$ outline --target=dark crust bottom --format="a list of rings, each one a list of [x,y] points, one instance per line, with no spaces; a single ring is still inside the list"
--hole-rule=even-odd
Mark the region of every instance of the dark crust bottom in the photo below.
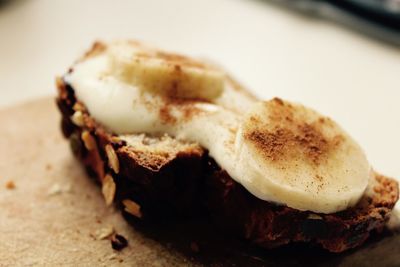
[[[271,248],[294,242],[312,242],[332,252],[340,252],[361,245],[369,236],[372,231],[381,231],[388,220],[398,197],[398,183],[392,179],[377,175],[377,184],[374,188],[372,196],[365,196],[356,207],[334,214],[319,214],[297,210],[284,206],[279,206],[259,199],[250,194],[245,188],[236,182],[209,157],[206,151],[199,148],[180,152],[170,159],[156,163],[156,168],[150,168],[149,165],[137,160],[129,151],[125,142],[119,140],[95,121],[77,100],[72,88],[59,79],[57,83],[58,91],[57,104],[62,114],[62,130],[65,137],[69,138],[74,155],[81,161],[91,175],[102,183],[106,173],[111,174],[116,186],[115,203],[123,209],[122,200],[130,199],[140,206],[141,220],[150,221],[187,216],[198,216],[205,210],[223,230],[239,236],[265,248]],[[114,148],[121,168],[117,174],[111,167],[104,148],[109,144]],[[75,111],[74,106],[77,102],[83,109],[84,124],[78,127],[70,120]],[[81,137],[83,131],[88,131],[96,143],[96,149],[87,150]]]

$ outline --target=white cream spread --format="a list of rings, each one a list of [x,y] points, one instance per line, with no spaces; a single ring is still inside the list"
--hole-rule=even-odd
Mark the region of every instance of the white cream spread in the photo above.
[[[343,210],[357,203],[366,188],[371,171],[368,163],[362,151],[355,142],[334,123],[325,133],[340,134],[344,141],[339,148],[321,160],[318,165],[309,162],[307,156],[302,156],[303,151],[300,142],[296,149],[297,157],[286,157],[284,161],[266,156],[262,149],[277,149],[272,141],[269,147],[262,147],[264,141],[256,142],[250,138],[251,131],[260,132],[260,137],[276,129],[266,129],[263,120],[271,115],[273,111],[261,109],[262,103],[270,107],[272,102],[259,102],[238,88],[225,74],[221,75],[213,69],[182,64],[178,70],[183,73],[184,84],[184,98],[176,99],[166,95],[161,91],[164,87],[146,89],[146,85],[158,84],[156,78],[165,83],[170,82],[169,69],[179,63],[168,64],[169,58],[163,58],[150,66],[145,64],[148,54],[157,56],[156,50],[130,43],[118,42],[107,45],[108,48],[75,64],[71,73],[65,75],[65,81],[72,86],[78,99],[84,103],[93,117],[99,122],[117,134],[158,134],[166,133],[178,139],[196,142],[208,150],[211,157],[236,181],[241,184],[251,193],[260,199],[286,205],[299,210],[309,210],[322,213],[331,213]],[[294,119],[301,120],[308,116],[308,109],[293,104],[293,112],[303,112],[304,117]],[[311,119],[305,122],[311,125],[322,117],[311,111]],[[131,76],[140,72],[141,79],[148,79],[144,83]],[[211,85],[218,86],[218,94],[213,93]],[[261,119],[256,124],[251,121],[259,115]],[[197,89],[200,97],[207,100],[196,100]],[[325,182],[323,187],[317,180],[321,178]],[[178,85],[175,89],[178,96],[181,89]],[[298,138],[289,141],[296,145]],[[143,52],[147,53],[145,58],[140,56]],[[293,153],[288,150],[281,153],[288,154]]]

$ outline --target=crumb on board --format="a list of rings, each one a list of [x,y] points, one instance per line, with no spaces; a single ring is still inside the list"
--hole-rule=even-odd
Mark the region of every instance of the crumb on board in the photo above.
[[[61,186],[60,184],[56,183],[49,188],[49,189],[47,193],[48,196],[52,196],[57,195],[63,193],[67,193],[71,191],[71,186],[72,185],[68,184]]]
[[[110,226],[105,226],[101,228],[100,228],[96,231],[94,235],[97,240],[103,240],[109,237],[115,233],[114,227],[109,225]]]
[[[12,181],[8,181],[5,186],[6,186],[6,189],[12,190],[16,188],[16,186],[14,182]]]
[[[123,249],[128,245],[128,241],[127,240],[124,236],[117,234],[113,234],[111,237],[111,245],[113,249],[119,251]]]
[[[45,165],[45,169],[48,171],[50,171],[52,169],[52,165],[48,163],[48,164]]]
[[[119,254],[114,253],[110,255],[109,254],[108,260],[112,260],[117,259],[117,255]]]

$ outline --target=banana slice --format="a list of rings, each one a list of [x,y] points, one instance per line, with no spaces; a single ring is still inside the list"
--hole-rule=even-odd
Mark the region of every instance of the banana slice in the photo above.
[[[184,56],[176,54],[168,53],[136,43],[122,43],[113,44],[109,49],[110,61],[110,69],[122,79],[126,82],[137,85],[143,90],[149,91],[153,93],[180,98],[192,98],[210,100],[214,99],[221,95],[224,88],[225,74],[217,68]]]
[[[299,210],[308,210],[321,213],[331,213],[343,210],[357,203],[365,190],[372,171],[364,153],[357,143],[334,122],[312,110],[298,104],[294,104],[278,99],[257,103],[245,118],[237,136],[236,145],[240,165],[247,168],[248,174],[241,182],[251,193],[264,200],[280,203]]]

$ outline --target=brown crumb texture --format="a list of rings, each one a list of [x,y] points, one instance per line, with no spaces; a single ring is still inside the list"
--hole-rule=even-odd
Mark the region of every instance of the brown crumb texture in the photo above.
[[[12,190],[16,188],[16,186],[14,182],[12,181],[8,181],[5,185],[6,189]]]

